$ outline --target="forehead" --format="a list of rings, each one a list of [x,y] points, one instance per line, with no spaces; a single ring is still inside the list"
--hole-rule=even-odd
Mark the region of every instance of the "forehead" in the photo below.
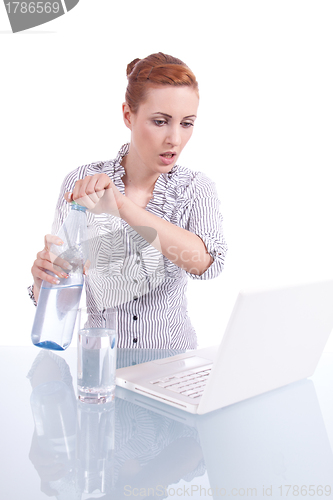
[[[196,90],[191,87],[185,86],[173,86],[166,85],[162,86],[150,87],[147,92],[145,101],[141,103],[138,111],[152,113],[160,112],[168,114],[172,116],[178,115],[185,116],[196,115],[199,102],[199,98]]]

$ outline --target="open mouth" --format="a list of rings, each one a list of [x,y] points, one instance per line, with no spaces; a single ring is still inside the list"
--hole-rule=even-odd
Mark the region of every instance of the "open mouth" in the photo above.
[[[167,152],[160,155],[159,155],[161,160],[164,165],[168,166],[172,164],[175,161],[176,153],[171,152]]]
[[[162,157],[171,159],[172,158],[177,155],[175,154],[177,153],[166,153],[159,155],[162,156]]]

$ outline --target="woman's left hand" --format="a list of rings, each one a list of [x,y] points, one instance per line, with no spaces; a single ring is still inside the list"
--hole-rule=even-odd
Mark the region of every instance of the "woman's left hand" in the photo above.
[[[120,217],[119,212],[124,202],[125,196],[120,193],[109,177],[105,174],[96,174],[93,176],[87,176],[83,179],[77,181],[75,185],[72,193],[66,193],[64,196],[67,202],[75,201],[79,204],[86,207],[91,212],[95,214],[107,213],[116,216]]]

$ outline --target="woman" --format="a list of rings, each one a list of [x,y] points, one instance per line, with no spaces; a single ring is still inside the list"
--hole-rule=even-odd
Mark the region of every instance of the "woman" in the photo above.
[[[188,276],[195,279],[210,279],[222,272],[226,250],[222,229],[222,217],[219,211],[219,202],[214,185],[203,173],[191,171],[176,164],[181,152],[191,137],[199,103],[198,84],[191,70],[180,60],[158,52],[141,60],[137,58],[127,66],[128,85],[123,106],[123,117],[125,124],[131,131],[131,142],[122,147],[115,160],[95,163],[80,167],[68,175],[63,184],[57,207],[52,233],[57,232],[67,212],[68,202],[74,200],[88,208],[88,224],[93,261],[86,279],[87,302],[97,307],[117,306],[119,347],[188,349],[197,347],[196,335],[188,317],[185,296]],[[55,281],[45,270],[53,270],[58,277],[64,277],[63,269],[53,269],[50,245],[58,242],[56,236],[46,235],[44,251],[38,253],[32,269],[34,280],[32,293],[37,302],[42,280]]]

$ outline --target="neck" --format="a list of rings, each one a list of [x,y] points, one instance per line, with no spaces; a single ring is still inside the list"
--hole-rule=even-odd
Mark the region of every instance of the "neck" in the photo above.
[[[138,190],[146,192],[152,195],[154,188],[155,184],[159,176],[159,173],[154,173],[148,172],[143,169],[139,168],[136,162],[131,161],[130,152],[122,161],[122,165],[125,170],[125,174],[122,179],[124,183],[125,187],[134,188]]]

